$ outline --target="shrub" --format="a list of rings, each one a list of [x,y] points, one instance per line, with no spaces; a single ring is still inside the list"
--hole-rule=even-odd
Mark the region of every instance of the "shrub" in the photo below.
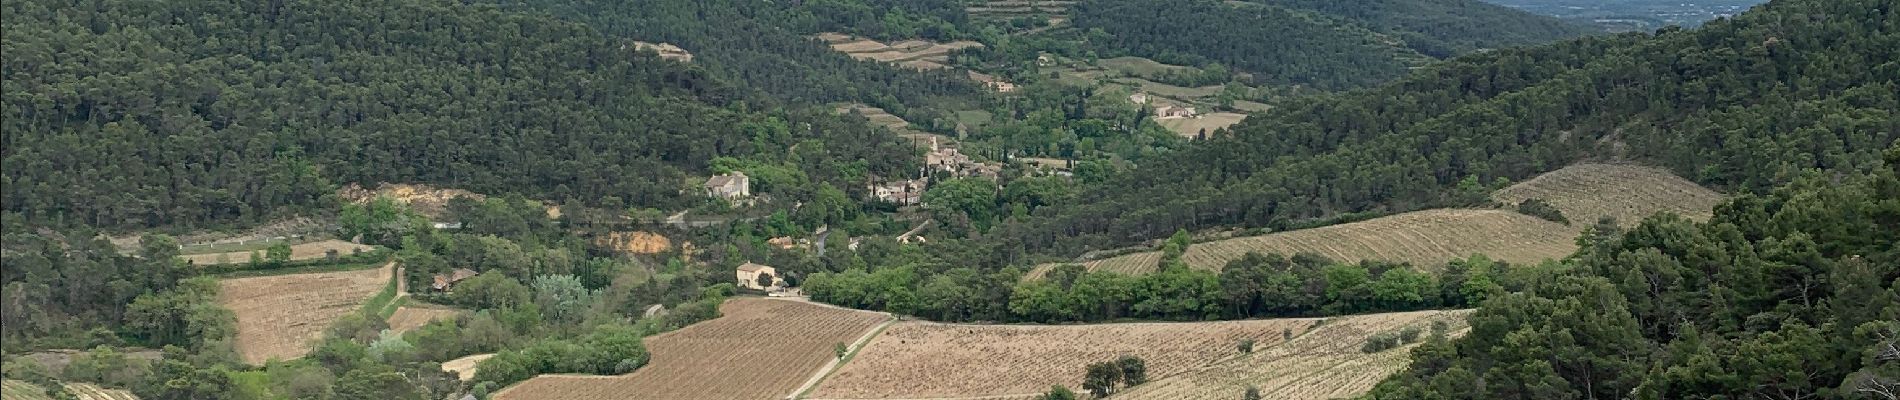
[[[1561,211],[1546,201],[1536,198],[1531,198],[1522,201],[1517,206],[1517,211],[1520,213],[1567,225],[1571,222],[1565,217]]]
[[[1252,353],[1254,349],[1255,341],[1252,339],[1242,339],[1237,346],[1239,351],[1243,353]]]
[[[1415,342],[1419,337],[1422,331],[1417,327],[1408,327],[1399,332],[1399,340],[1401,344]]]
[[[1362,352],[1367,353],[1376,353],[1398,347],[1400,344],[1398,336],[1387,333],[1376,334],[1368,338],[1362,348]]]
[[[1064,386],[1059,385],[1055,385],[1047,392],[1040,397],[1039,400],[1076,400],[1077,396],[1073,391]]]

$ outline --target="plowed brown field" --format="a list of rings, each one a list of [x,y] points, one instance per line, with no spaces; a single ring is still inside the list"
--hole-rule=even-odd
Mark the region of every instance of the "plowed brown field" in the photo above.
[[[380,268],[371,270],[285,275],[229,279],[220,282],[219,304],[233,311],[237,320],[237,349],[246,363],[259,364],[271,358],[286,360],[298,358],[309,352],[312,344],[332,322],[349,313],[357,311],[367,300],[385,287],[393,275],[395,262],[391,262]]]
[[[1022,325],[972,325],[906,321],[889,327],[807,397],[817,399],[947,398],[1032,396],[1058,384],[1079,388],[1087,363],[1113,360],[1122,355],[1142,356],[1152,379],[1194,370],[1240,355],[1235,346],[1243,339],[1253,339],[1260,348],[1279,343],[1287,331],[1297,336],[1315,323],[1314,318],[1190,323],[1142,323],[1046,326]]]
[[[494,398],[504,400],[586,399],[773,399],[788,396],[834,358],[834,343],[851,343],[869,332],[876,325],[891,318],[886,314],[852,310],[790,300],[738,298],[721,305],[722,317],[644,340],[653,357],[648,365],[630,374],[615,376],[542,375],[498,392]]]

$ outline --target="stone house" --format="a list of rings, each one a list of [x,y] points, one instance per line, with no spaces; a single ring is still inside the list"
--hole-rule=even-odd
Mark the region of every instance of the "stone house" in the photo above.
[[[729,174],[719,175],[709,178],[703,187],[707,196],[732,200],[750,197],[749,184],[749,178],[742,172],[735,171]]]
[[[739,287],[757,290],[766,290],[779,287],[783,285],[783,280],[773,267],[748,262],[737,267],[735,276]],[[762,286],[757,283],[760,275],[765,275],[770,277],[772,285]]]

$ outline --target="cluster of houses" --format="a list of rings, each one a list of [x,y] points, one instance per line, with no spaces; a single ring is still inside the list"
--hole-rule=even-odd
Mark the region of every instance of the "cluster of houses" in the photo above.
[[[873,199],[902,206],[920,205],[923,194],[927,188],[928,178],[923,178],[882,182],[873,181],[868,188]]]
[[[978,162],[967,155],[961,153],[957,148],[949,146],[941,146],[937,137],[931,136],[929,146],[929,151],[926,155],[926,167],[931,170],[947,172],[956,177],[982,177],[994,179],[1001,175],[1002,165]]]
[[[1199,114],[1195,108],[1172,104],[1162,103],[1153,108],[1154,116],[1158,119],[1183,118],[1195,117]],[[1137,92],[1129,96],[1129,101],[1135,104],[1142,105],[1150,105],[1150,98],[1144,93]]]
[[[1000,93],[1007,93],[1015,91],[1018,86],[993,75],[985,74],[974,71],[968,71],[969,78],[982,84],[991,90]]]

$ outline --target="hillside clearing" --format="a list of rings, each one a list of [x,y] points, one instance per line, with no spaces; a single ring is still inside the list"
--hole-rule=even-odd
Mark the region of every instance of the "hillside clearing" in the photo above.
[[[1314,324],[1315,319],[1267,320],[1187,323],[1138,323],[1083,325],[974,325],[908,321],[896,323],[874,339],[848,363],[826,379],[807,397],[821,399],[949,398],[1031,395],[1045,391],[1052,385],[1079,387],[1087,363],[1112,360],[1124,354],[1144,357],[1151,378],[1194,370],[1237,355],[1236,345],[1243,339],[1254,339],[1261,347],[1278,343],[1287,333],[1298,335]]]
[[[379,268],[371,270],[268,276],[227,279],[220,281],[219,304],[235,313],[237,321],[236,347],[245,362],[258,365],[272,358],[283,360],[299,358],[310,351],[312,344],[332,322],[349,313],[358,311],[370,298],[386,287],[393,277],[395,262],[390,262]]]
[[[1528,198],[1540,198],[1552,203],[1572,221],[1568,226],[1503,209],[1445,209],[1411,212],[1351,223],[1192,244],[1181,259],[1193,268],[1217,270],[1251,252],[1290,255],[1306,251],[1343,262],[1366,260],[1406,262],[1423,269],[1432,269],[1449,260],[1482,253],[1492,259],[1516,263],[1534,263],[1567,256],[1576,250],[1575,237],[1599,216],[1612,216],[1629,226],[1656,212],[1672,212],[1699,220],[1707,219],[1723,196],[1658,168],[1615,164],[1578,164],[1545,174],[1495,192],[1492,198],[1509,206]],[[1092,271],[1110,271],[1128,274],[1143,274],[1157,269],[1161,253],[1150,251],[1079,263]],[[1042,264],[1026,275],[1026,279],[1036,279],[1060,264]]]
[[[736,298],[721,305],[722,317],[645,339],[652,358],[648,365],[630,374],[615,376],[542,375],[500,391],[494,398],[504,400],[580,399],[622,398],[637,392],[642,399],[758,399],[781,398],[791,394],[835,356],[833,345],[855,341],[875,326],[891,318],[888,314],[852,310],[791,300]]]
[[[1362,395],[1380,381],[1408,365],[1411,345],[1369,354],[1361,352],[1361,347],[1370,335],[1415,327],[1429,335],[1432,321],[1445,321],[1453,337],[1464,331],[1469,310],[1453,311],[1426,311],[1362,315],[1332,318],[1314,329],[1291,340],[1215,365],[1185,373],[1158,379],[1116,395],[1114,399],[1178,399],[1193,400],[1238,399],[1249,385],[1258,387],[1264,399],[1314,399],[1347,398]]]
[[[1245,114],[1222,112],[1216,112],[1191,117],[1169,118],[1155,119],[1157,123],[1181,136],[1194,139],[1202,133],[1212,134],[1219,130],[1237,124],[1246,118]]]
[[[1249,252],[1282,254],[1313,253],[1341,262],[1372,260],[1407,262],[1422,268],[1435,268],[1442,262],[1482,253],[1494,259],[1517,263],[1531,263],[1564,257],[1575,250],[1574,231],[1564,225],[1505,210],[1444,209],[1413,212],[1351,223],[1194,244],[1183,254],[1182,260],[1193,268],[1218,270]],[[1161,253],[1150,251],[1081,263],[1092,271],[1109,271],[1134,275],[1149,273],[1158,267]],[[1030,272],[1027,277],[1039,277],[1058,264],[1045,264]]]
[[[388,319],[388,329],[397,334],[404,333],[421,327],[432,321],[439,319],[451,319],[461,314],[461,310],[450,308],[432,307],[400,306]]]
[[[1615,217],[1623,226],[1631,226],[1657,212],[1670,212],[1696,220],[1706,220],[1712,216],[1713,209],[1725,199],[1722,194],[1698,185],[1660,168],[1636,165],[1587,163],[1574,165],[1541,175],[1493,193],[1493,200],[1509,205],[1514,205],[1526,199],[1537,198],[1547,201],[1563,212],[1573,225],[1588,226],[1604,216]]]
[[[443,371],[448,372],[456,373],[459,379],[465,381],[473,379],[477,371],[477,367],[480,362],[496,356],[492,353],[471,355],[444,362],[440,366]]]

